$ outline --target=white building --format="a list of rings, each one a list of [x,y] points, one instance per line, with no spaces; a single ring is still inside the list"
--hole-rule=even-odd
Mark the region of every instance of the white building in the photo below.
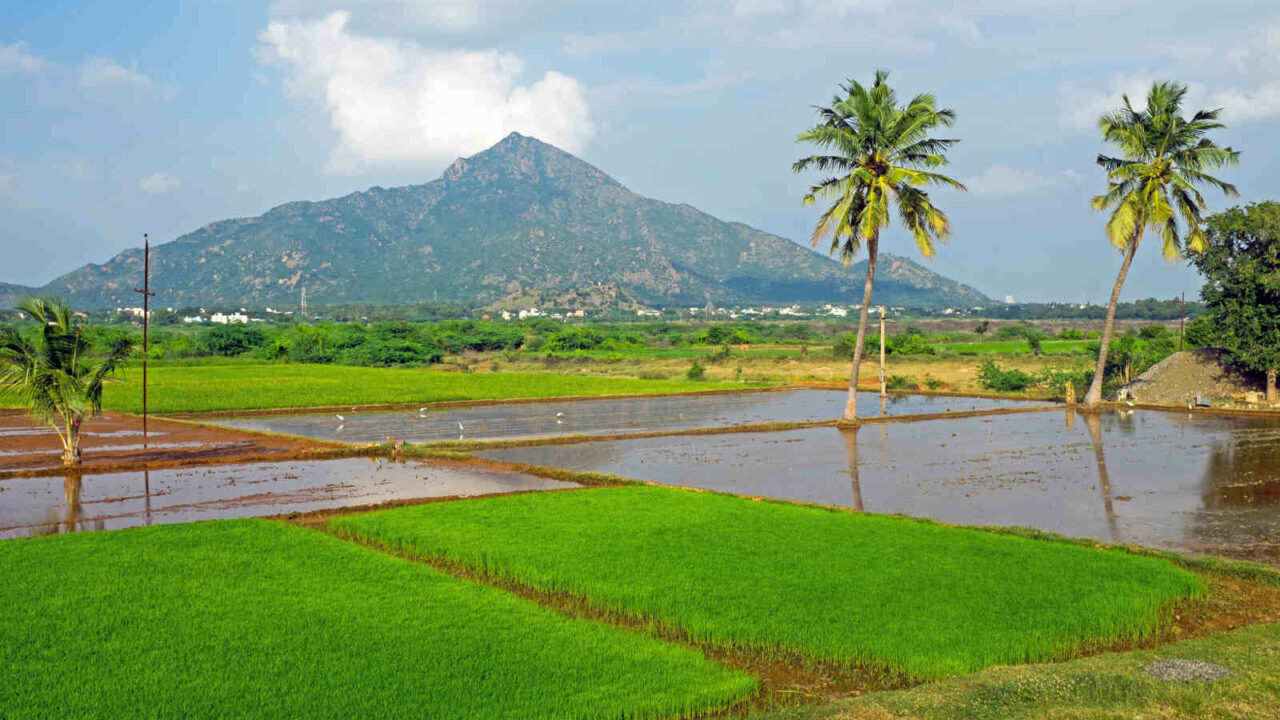
[[[244,324],[249,322],[250,318],[242,312],[228,314],[220,313],[214,313],[210,316],[209,321],[216,324]]]

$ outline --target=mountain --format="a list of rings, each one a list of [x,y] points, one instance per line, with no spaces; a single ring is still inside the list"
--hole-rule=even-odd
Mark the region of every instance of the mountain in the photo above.
[[[14,307],[18,302],[39,292],[38,288],[0,282],[0,309],[8,309]]]
[[[701,306],[706,303],[835,301],[852,302],[861,295],[861,277],[823,255],[743,224],[720,221],[688,205],[666,203],[639,196],[593,166],[548,144],[514,133],[486,151],[453,163],[439,179],[425,184],[386,189],[380,187],[321,202],[291,202],[257,217],[219,221],[152,249],[152,282],[156,305],[293,306],[305,286],[309,303],[406,303],[431,300],[488,303],[540,293],[564,294],[603,284],[643,304]],[[142,249],[130,249],[101,265],[88,265],[53,281],[43,289],[88,307],[134,306],[142,262]],[[886,258],[886,283],[875,300],[892,305],[971,305],[989,302],[982,294],[900,258]]]

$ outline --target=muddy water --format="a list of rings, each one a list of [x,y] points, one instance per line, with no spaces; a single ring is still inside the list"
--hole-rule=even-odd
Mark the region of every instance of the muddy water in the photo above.
[[[957,523],[1028,526],[1075,536],[1280,563],[1280,421],[1153,412],[1110,413],[1099,416],[1053,411],[1040,413],[867,426],[855,432],[822,427],[800,431],[618,441],[513,449],[482,453],[485,457],[586,470],[739,493],[843,505],[881,513],[901,513]]]
[[[9,538],[233,517],[249,517],[378,503],[398,499],[478,495],[516,491],[568,488],[576,485],[522,474],[411,462],[402,464],[361,458],[335,460],[212,466],[160,471],[101,474],[53,478],[23,478],[0,481],[0,537]]]
[[[424,412],[353,412],[234,418],[215,421],[221,425],[354,443],[382,442],[388,437],[418,442],[466,439],[487,439],[579,434],[607,435],[638,432],[677,430],[768,422],[798,422],[834,419],[842,414],[846,395],[844,391],[803,390],[729,395],[680,396],[499,405]],[[859,413],[866,415],[884,414],[897,415],[969,411],[1020,405],[1019,401],[973,398],[890,395],[883,405],[877,393],[859,393]]]

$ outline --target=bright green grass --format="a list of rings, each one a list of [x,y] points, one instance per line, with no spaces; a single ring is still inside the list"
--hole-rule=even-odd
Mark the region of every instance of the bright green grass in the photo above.
[[[948,348],[957,353],[970,354],[1030,354],[1031,350],[1026,340],[1010,340],[1008,341],[990,341],[959,343],[938,343],[933,346],[938,349]],[[1085,352],[1090,341],[1084,340],[1043,340],[1042,345],[1042,352],[1047,355],[1061,355]]]
[[[353,405],[419,403],[447,401],[625,394],[651,394],[747,387],[740,383],[689,382],[556,374],[500,373],[449,373],[417,368],[373,368],[304,364],[173,366],[152,368],[149,372],[149,410],[154,413],[176,413]],[[136,412],[141,410],[141,371],[131,367],[125,382],[107,385],[103,406],[114,410]]]
[[[968,672],[988,666],[1061,657],[1082,646],[1148,635],[1160,627],[1169,604],[1202,590],[1198,578],[1162,560],[915,521],[658,487],[626,487],[422,505],[336,519],[330,524],[337,532],[417,557],[447,559],[543,590],[574,594],[603,609],[666,622],[699,640],[721,645],[792,651],[811,658],[885,666],[922,679]]]
[[[599,624],[576,621],[498,590],[452,578],[422,566],[309,530],[262,520],[238,520],[2,542],[0,551],[0,718],[181,717],[650,718],[717,708],[755,691],[756,679],[714,664],[692,651]]]

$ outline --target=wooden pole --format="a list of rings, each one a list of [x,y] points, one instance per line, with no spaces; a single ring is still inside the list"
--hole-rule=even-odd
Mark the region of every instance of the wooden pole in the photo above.
[[[1183,352],[1184,343],[1185,323],[1186,319],[1185,308],[1185,291],[1181,294],[1180,309],[1180,322],[1179,345],[1179,352]]]
[[[880,395],[883,399],[887,394],[886,373],[885,369],[886,347],[886,336],[885,307],[880,305],[880,367],[879,371],[880,391]]]
[[[144,233],[144,280],[142,288],[135,288],[135,291],[143,295],[143,326],[142,381],[142,421],[143,443],[144,449],[148,444],[148,429],[147,390],[148,380],[147,376],[148,360],[149,298],[154,295],[149,289],[149,235]]]

